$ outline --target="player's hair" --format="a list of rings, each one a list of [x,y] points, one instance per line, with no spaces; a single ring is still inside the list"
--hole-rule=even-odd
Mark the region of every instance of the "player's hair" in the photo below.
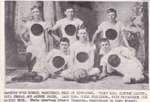
[[[31,6],[31,11],[34,9],[39,9],[39,7],[35,5],[32,7]]]
[[[73,9],[74,11],[74,7],[70,5],[69,5],[65,7],[64,10],[65,11],[68,9]]]
[[[68,42],[66,43],[70,44],[70,42],[68,38],[64,37],[63,36],[60,40],[60,42]]]
[[[101,42],[99,43],[106,42],[110,43],[108,39],[106,38],[101,38],[99,41]]]
[[[117,13],[116,9],[112,8],[109,8],[105,11],[108,13],[114,12],[116,15],[117,17]]]

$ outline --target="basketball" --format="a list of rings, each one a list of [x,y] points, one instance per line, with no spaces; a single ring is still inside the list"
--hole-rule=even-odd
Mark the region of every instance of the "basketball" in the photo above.
[[[110,40],[114,40],[117,36],[117,31],[114,29],[108,29],[105,34],[106,34],[106,37]]]
[[[38,24],[33,24],[31,27],[31,31],[33,34],[33,35],[37,36],[41,35],[44,29],[43,29],[42,25]]]
[[[76,27],[74,25],[70,24],[65,26],[65,31],[67,35],[72,36],[74,35],[76,31]]]
[[[86,70],[81,68],[77,68],[74,72],[74,80],[79,81],[84,80],[87,76],[88,78],[88,74]]]
[[[112,56],[111,54],[108,58],[108,63],[113,67],[118,67],[120,65],[121,61],[121,60],[118,55],[114,54]]]
[[[77,53],[76,57],[79,62],[82,63],[86,62],[88,60],[89,56],[86,52],[80,52],[78,53]]]
[[[55,68],[61,68],[65,63],[65,61],[63,57],[59,56],[55,56],[52,61],[53,64]]]

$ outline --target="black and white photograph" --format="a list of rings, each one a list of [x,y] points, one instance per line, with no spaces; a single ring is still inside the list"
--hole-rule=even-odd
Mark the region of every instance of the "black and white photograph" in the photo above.
[[[148,39],[149,25],[148,2],[124,1],[123,2],[119,1],[21,1],[5,1],[5,14],[4,18],[5,22],[5,84],[5,89],[81,89],[124,90],[149,90],[149,48]]]

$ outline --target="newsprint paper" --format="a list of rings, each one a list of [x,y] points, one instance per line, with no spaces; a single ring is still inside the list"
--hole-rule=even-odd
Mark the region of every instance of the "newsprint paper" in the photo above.
[[[0,40],[0,48],[1,52],[0,63],[0,102],[150,102],[149,77],[149,19],[150,5],[149,1],[139,0],[135,1],[131,0],[125,1],[120,0],[114,1],[46,1],[23,1],[19,0],[13,1],[2,1],[0,3],[0,29],[1,33]]]

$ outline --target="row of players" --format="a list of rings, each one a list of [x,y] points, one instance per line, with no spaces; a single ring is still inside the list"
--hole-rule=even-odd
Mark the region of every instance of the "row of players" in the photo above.
[[[143,24],[141,20],[142,19],[142,16],[139,17],[138,20],[136,21],[137,24],[132,24],[133,26],[124,26],[124,24],[121,22],[117,20],[117,13],[115,9],[111,8],[110,9],[107,9],[106,13],[107,12],[107,18],[108,18],[107,21],[102,22],[98,27],[98,29],[96,31],[93,35],[92,43],[94,43],[97,39],[99,39],[99,38],[108,38],[110,42],[110,45],[113,48],[121,45],[125,45],[127,47],[131,48],[131,49],[134,48],[137,52],[140,52],[141,55],[140,55],[141,58],[139,58],[139,56],[137,56],[139,60],[140,59],[141,62],[142,62],[143,65],[145,61],[144,33],[143,32],[145,31],[143,30]],[[32,20],[31,21],[29,21],[26,24],[25,28],[27,28],[25,31],[23,30],[22,34],[23,33],[23,36],[21,36],[22,40],[24,41],[25,45],[31,45],[31,42],[28,42],[28,40],[27,41],[23,39],[28,38],[26,37],[27,36],[27,32],[30,37],[31,40],[35,40],[35,41],[32,41],[32,43],[36,42],[36,44],[33,44],[35,47],[36,48],[36,45],[38,46],[37,48],[39,47],[40,44],[42,48],[41,49],[45,49],[45,42],[42,39],[40,40],[38,39],[38,41],[35,40],[34,36],[31,35],[33,35],[30,29],[31,29],[31,26],[36,23],[36,24],[39,24],[43,26],[44,30],[46,30],[46,31],[52,31],[52,33],[54,33],[54,31],[58,30],[59,29],[62,32],[60,33],[61,34],[60,36],[57,36],[55,34],[51,34],[52,37],[54,37],[56,40],[60,41],[60,39],[61,37],[67,37],[70,40],[70,44],[73,44],[75,40],[76,41],[77,40],[76,33],[79,28],[83,28],[84,27],[84,22],[80,19],[75,16],[75,12],[74,12],[74,9],[72,7],[69,7],[65,10],[65,15],[67,16],[62,19],[61,19],[56,22],[56,24],[53,27],[51,27],[45,21],[42,21],[39,9],[35,6],[31,9],[31,12],[32,12]],[[129,35],[129,32],[130,34],[135,33],[133,35],[135,36],[135,40],[134,37],[131,36],[131,37],[127,38],[128,35]],[[48,40],[47,34],[44,35],[45,38],[46,40],[46,44],[49,42],[47,40]],[[31,52],[30,50],[32,49],[31,46],[28,48],[29,52]],[[39,53],[35,51],[31,51],[35,53],[36,56],[36,53]],[[38,50],[41,52],[39,49],[35,49]],[[46,47],[50,45],[46,45]],[[37,42],[40,42],[37,44]],[[51,46],[50,48],[52,48]],[[142,48],[143,50],[141,50]],[[140,49],[141,51],[139,51]],[[43,35],[40,35],[43,36]],[[96,37],[99,37],[99,38]]]
[[[56,22],[56,25],[52,27],[48,27],[45,22],[41,20],[39,9],[36,7],[31,8],[33,20],[29,22],[27,22],[26,27],[27,28],[23,33],[22,39],[27,47],[27,61],[30,73],[26,73],[22,76],[13,78],[12,80],[22,80],[41,81],[47,79],[51,75],[61,72],[61,76],[68,80],[74,80],[81,81],[91,78],[96,77],[100,79],[106,76],[108,71],[110,74],[114,69],[123,74],[125,83],[129,83],[133,80],[137,82],[145,79],[142,72],[143,68],[140,62],[136,59],[134,50],[129,45],[127,41],[125,36],[122,31],[125,30],[130,30],[123,27],[122,23],[116,20],[117,16],[116,10],[112,8],[107,10],[108,17],[108,21],[103,22],[98,28],[93,37],[92,43],[90,43],[88,38],[89,34],[87,33],[86,29],[82,29],[84,25],[83,26],[83,21],[78,18],[74,16],[74,9],[70,7],[65,10],[66,17]],[[54,31],[60,28],[62,34],[62,38],[58,37],[53,34],[51,34],[54,38],[60,41],[60,50],[53,50],[47,53],[45,53],[46,46],[45,41],[45,34],[47,33],[42,34],[43,32],[40,27],[36,27],[35,31],[33,25],[41,24],[45,31]],[[93,43],[95,39],[100,32],[101,34],[100,45],[101,47],[98,55],[102,56],[103,55],[108,55],[102,58],[101,62],[98,59],[96,69],[93,63],[95,62],[94,57],[95,48]],[[57,61],[51,61],[55,59],[51,56],[56,56],[54,54],[58,54],[55,60]],[[69,44],[71,45],[70,50],[70,55],[68,51]],[[29,39],[25,40],[28,36],[27,37],[27,33],[29,33]],[[126,47],[122,47],[122,40]],[[65,70],[62,68],[65,64]],[[59,57],[63,55],[63,58]],[[116,48],[112,50],[111,48]],[[108,56],[111,54],[113,56]],[[30,63],[34,63],[34,65]],[[56,65],[53,63],[57,63]],[[33,65],[33,70],[32,68]]]
[[[126,47],[121,46],[115,48],[111,50],[110,43],[108,39],[101,39],[100,42],[100,52],[97,54],[101,57],[99,61],[99,66],[95,67],[94,66],[95,46],[89,42],[88,38],[88,34],[86,30],[84,29],[79,29],[79,31],[77,35],[80,39],[77,41],[69,47],[69,40],[65,37],[60,40],[60,49],[54,49],[48,53],[46,57],[43,57],[43,62],[41,62],[42,60],[36,62],[31,72],[24,73],[24,74],[18,77],[15,77],[11,80],[15,81],[17,80],[22,81],[26,81],[39,82],[45,80],[51,76],[52,78],[56,75],[63,77],[66,80],[72,80],[80,82],[83,82],[92,79],[92,80],[99,79],[103,78],[110,74],[107,73],[112,73],[116,71],[120,73],[124,76],[123,79],[124,83],[140,82],[144,80],[143,69],[142,65],[139,60],[135,57],[135,53],[131,50]],[[40,66],[39,68],[39,64],[41,64]]]

